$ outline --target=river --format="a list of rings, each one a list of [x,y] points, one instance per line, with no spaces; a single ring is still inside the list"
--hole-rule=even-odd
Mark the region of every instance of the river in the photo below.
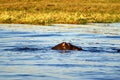
[[[22,24],[0,24],[0,80],[120,80],[120,52],[116,51],[120,49],[120,23],[113,23],[109,24],[99,23],[91,23],[89,24],[83,25],[61,24],[56,24],[49,26],[32,25]],[[79,47],[81,47],[84,49],[81,51],[69,51],[63,52],[59,50],[51,50],[52,47],[62,42],[70,42],[70,43]]]

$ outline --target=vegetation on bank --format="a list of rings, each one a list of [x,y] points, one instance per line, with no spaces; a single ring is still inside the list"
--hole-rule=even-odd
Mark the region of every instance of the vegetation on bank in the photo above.
[[[94,23],[105,23],[120,22],[120,0],[0,0],[0,23],[13,23],[30,24],[34,24],[47,25],[57,23],[62,23],[77,24]]]

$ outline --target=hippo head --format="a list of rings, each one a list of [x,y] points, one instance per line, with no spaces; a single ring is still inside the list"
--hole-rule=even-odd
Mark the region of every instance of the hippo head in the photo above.
[[[82,48],[80,48],[69,43],[63,42],[51,48],[54,50],[82,50]]]
[[[70,48],[70,44],[65,42],[62,42],[60,46],[62,50],[66,50]]]

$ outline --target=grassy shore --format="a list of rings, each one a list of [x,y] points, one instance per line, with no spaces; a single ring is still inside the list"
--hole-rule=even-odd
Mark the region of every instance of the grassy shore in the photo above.
[[[107,23],[120,22],[120,0],[0,0],[0,23],[12,23],[29,24],[33,24],[48,25],[58,23],[78,24],[93,23]]]

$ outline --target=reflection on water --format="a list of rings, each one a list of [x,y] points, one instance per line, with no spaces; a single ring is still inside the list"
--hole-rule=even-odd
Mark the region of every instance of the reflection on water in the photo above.
[[[52,26],[40,26],[32,25],[10,24],[0,24],[0,80],[49,80],[101,80],[118,80],[120,79],[119,74],[120,76],[120,51],[119,53],[120,45],[120,23],[115,23],[113,24],[97,24],[79,25],[57,24],[56,24]],[[61,52],[63,51],[51,50],[51,46],[52,47],[59,43],[64,42],[62,41],[69,42],[75,45],[83,48],[83,50],[81,51],[66,51],[65,53]]]

